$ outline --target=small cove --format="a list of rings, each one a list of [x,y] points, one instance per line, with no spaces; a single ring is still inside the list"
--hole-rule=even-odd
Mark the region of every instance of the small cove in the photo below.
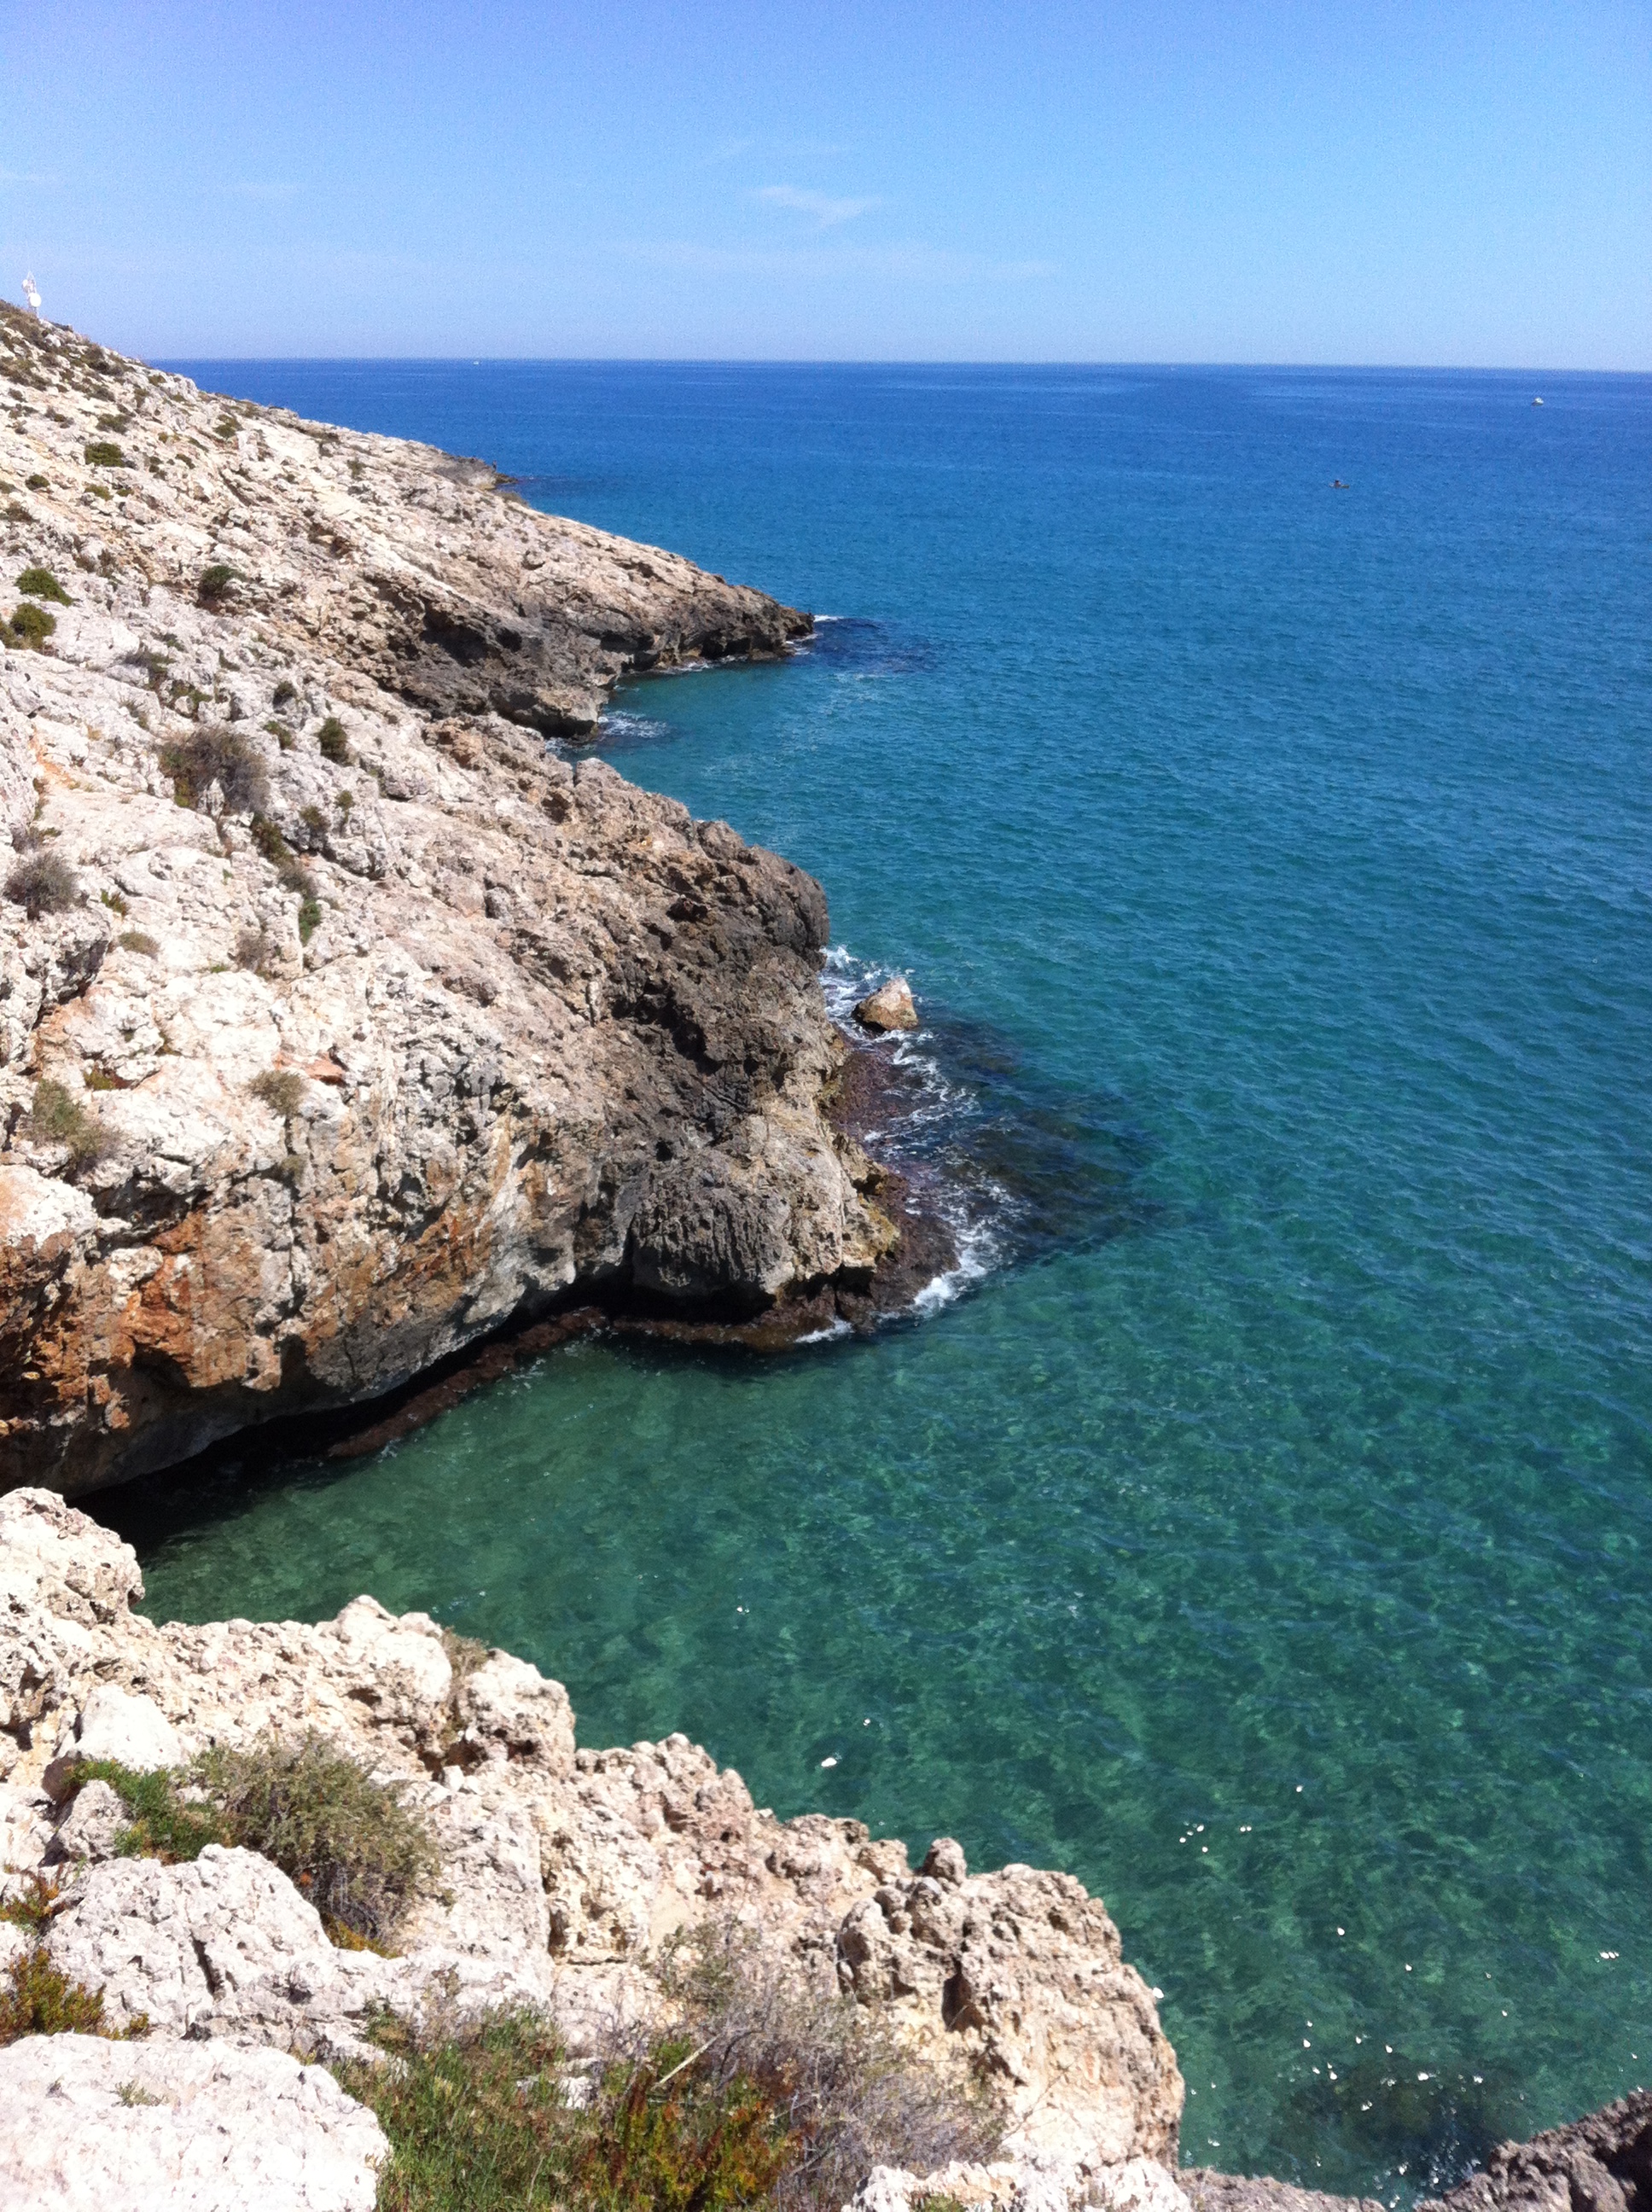
[[[234,1464],[187,1492],[159,1480],[96,1502],[138,1544],[158,1613],[323,1615],[364,1588],[523,1653],[569,1684],[586,1742],[690,1731],[779,1810],[852,1813],[913,1845],[953,1832],[974,1861],[1059,1863],[1103,1894],[1162,2003],[1190,2087],[1183,2155],[1396,2197],[1450,2173],[1497,2133],[1528,2133],[1646,2079],[1652,1959],[1643,1926],[1652,1774],[1648,1037],[1652,1037],[1652,786],[1647,778],[1652,404],[1646,379],[1558,379],[1535,417],[1523,383],[1491,375],[246,363],[190,367],[205,385],[489,456],[543,504],[652,540],[846,620],[787,666],[711,671],[630,687],[612,716],[615,766],[792,856],[826,884],[846,972],[908,971],[950,1099],[935,1141],[973,1176],[999,1243],[983,1278],[922,1324],[760,1363],[599,1342],[564,1347],[362,1466]]]

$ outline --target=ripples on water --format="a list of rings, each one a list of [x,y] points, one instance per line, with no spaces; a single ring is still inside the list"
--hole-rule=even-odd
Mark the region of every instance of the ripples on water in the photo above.
[[[1601,2104],[1652,2071],[1652,1127],[1651,406],[1644,379],[1518,379],[1442,374],[238,365],[203,380],[592,489],[530,494],[841,616],[792,662],[634,686],[610,719],[624,770],[798,859],[830,892],[837,996],[898,969],[922,1009],[896,1146],[947,1173],[986,1273],[922,1324],[763,1364],[592,1343],[565,1350],[361,1468],[261,1464],[255,1447],[185,1492],[161,1481],[104,1502],[140,1543],[157,1610],[319,1615],[365,1588],[528,1654],[569,1684],[587,1742],[691,1730],[780,1810],[857,1814],[916,1846],[952,1832],[975,1860],[1066,1865],[1104,1895],[1162,2003],[1189,2084],[1185,2155],[1396,2199],[1455,2173],[1488,2143]]]

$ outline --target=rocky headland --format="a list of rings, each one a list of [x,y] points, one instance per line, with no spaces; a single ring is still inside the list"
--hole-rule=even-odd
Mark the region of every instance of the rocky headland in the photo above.
[[[864,1322],[901,1233],[881,1173],[826,1109],[847,1049],[817,986],[828,914],[820,886],[790,864],[548,742],[594,732],[609,690],[625,673],[785,651],[810,618],[665,553],[529,509],[486,465],[221,398],[11,310],[0,310],[0,477],[6,583],[0,617],[0,1472],[74,1494],[177,1462],[245,1425],[376,1400],[483,1339],[578,1304],[784,1338],[844,1315]]]

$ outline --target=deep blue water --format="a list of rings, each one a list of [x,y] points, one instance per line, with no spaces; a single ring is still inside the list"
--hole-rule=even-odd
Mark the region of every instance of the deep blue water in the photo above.
[[[583,1346],[469,1402],[374,1462],[109,1498],[141,1546],[157,1613],[325,1614],[363,1587],[529,1654],[569,1685],[588,1742],[691,1731],[780,1811],[853,1812],[915,1846],[951,1832],[979,1864],[1019,1857],[1069,1867],[1104,1896],[1162,2002],[1191,2088],[1183,2155],[1394,2197],[1652,2076],[1652,380],[1625,378],[1244,371],[246,363],[188,366],[207,386],[489,457],[540,505],[668,546],[841,621],[788,665],[705,672],[634,687],[610,726],[616,765],[797,859],[825,883],[846,966],[907,971],[924,1010],[936,1119],[907,1139],[940,1152],[968,1197],[985,1277],[920,1325],[764,1364]]]

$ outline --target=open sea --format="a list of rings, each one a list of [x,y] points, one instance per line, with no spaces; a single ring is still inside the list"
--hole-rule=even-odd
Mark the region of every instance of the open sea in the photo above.
[[[908,975],[925,1018],[894,1147],[946,1176],[966,1258],[916,1321],[768,1361],[586,1343],[559,1351],[366,1463],[230,1462],[208,1481],[105,1493],[95,1508],[137,1542],[158,1617],[325,1616],[363,1589],[525,1655],[569,1686],[586,1743],[692,1734],[779,1811],[854,1814],[914,1846],[951,1833],[981,1868],[1015,1859],[1069,1869],[1104,1898],[1160,2003],[1189,2086],[1183,2159],[1399,2200],[1455,2178],[1500,2135],[1528,2135],[1652,2077],[1652,379],[1315,371],[201,362],[178,365],[206,386],[490,459],[538,506],[664,545],[832,618],[788,665],[693,672],[631,686],[608,720],[613,764],[814,871],[831,899],[835,995],[879,973]]]

